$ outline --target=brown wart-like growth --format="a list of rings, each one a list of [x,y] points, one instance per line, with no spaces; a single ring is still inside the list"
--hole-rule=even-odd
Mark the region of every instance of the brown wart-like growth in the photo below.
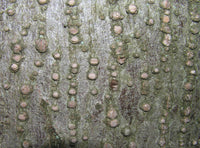
[[[127,148],[137,148],[137,146],[135,142],[131,141],[129,144],[129,147]]]
[[[13,61],[18,63],[19,62],[21,61],[22,57],[22,55],[20,54],[14,54],[12,57],[12,59]]]
[[[131,134],[131,129],[128,127],[126,127],[122,129],[121,133],[126,137],[130,136]]]
[[[110,14],[110,18],[115,21],[116,20],[120,20],[124,18],[124,16],[119,13],[121,12],[115,11]]]
[[[37,61],[34,61],[34,65],[37,67],[41,67],[45,64],[41,61],[39,60],[35,60]]]
[[[52,105],[51,109],[56,112],[59,111],[58,105]]]
[[[8,8],[7,11],[7,13],[9,16],[13,16],[15,14],[15,10],[12,8]]]
[[[19,65],[15,63],[11,64],[10,68],[13,73],[14,71],[14,73],[18,71],[19,69]]]
[[[118,119],[114,119],[109,122],[110,127],[114,128],[118,126],[119,124],[119,123]]]
[[[127,13],[132,14],[137,14],[138,13],[138,9],[136,5],[135,4],[132,4],[128,5],[126,9]]]
[[[145,72],[141,74],[141,78],[144,79],[148,79],[148,77],[149,77],[147,73],[145,73]]]
[[[76,106],[76,101],[75,100],[72,100],[68,101],[68,106],[67,104],[68,108],[75,108]]]
[[[119,84],[118,80],[114,79],[113,78],[110,82],[110,89],[114,91],[118,90],[119,86]]]
[[[53,91],[52,93],[52,97],[58,99],[60,97],[60,93],[57,91]]]
[[[22,94],[24,95],[28,95],[32,93],[33,91],[33,86],[27,84],[23,84],[25,85],[22,85],[20,89]]]
[[[161,8],[166,9],[170,9],[171,7],[170,1],[168,0],[164,0],[160,2],[160,4]]]
[[[5,90],[9,90],[10,88],[10,84],[9,83],[5,83],[4,85],[3,83],[3,87]]]
[[[35,41],[35,48],[36,48],[38,52],[43,53],[47,51],[48,47],[48,42],[44,39],[42,38]]]
[[[22,36],[27,36],[28,34],[28,33],[27,29],[22,29],[20,33]]]
[[[23,101],[20,103],[20,105],[22,108],[26,108],[27,106],[27,102]]]
[[[98,76],[97,73],[93,72],[89,72],[87,76],[89,80],[96,80]]]
[[[98,89],[96,88],[92,88],[90,91],[91,95],[97,95],[98,93]]]
[[[70,26],[69,31],[70,34],[75,35],[79,33],[79,28],[76,26]]]
[[[187,83],[186,82],[184,86],[185,90],[192,91],[193,90],[193,86],[192,83],[188,82]]]
[[[50,1],[48,0],[37,0],[40,5],[43,5],[48,3]]]
[[[155,2],[155,0],[147,0],[149,4],[154,4]]]
[[[23,49],[22,45],[20,44],[14,44],[12,47],[13,52],[16,53],[20,53]]]
[[[18,115],[18,119],[21,121],[26,121],[28,118],[28,114],[25,112],[23,112]]]
[[[52,79],[55,81],[57,81],[61,78],[60,77],[59,73],[54,73],[52,75]]]
[[[111,119],[115,119],[117,116],[118,115],[116,110],[112,107],[112,108],[109,109],[107,113],[107,117]]]
[[[24,140],[22,144],[23,148],[30,148],[31,145],[29,141],[28,140]]]
[[[90,58],[89,63],[93,66],[97,66],[99,63],[99,59],[97,58]]]
[[[118,35],[122,33],[123,29],[120,25],[114,25],[113,29],[114,33]]]
[[[150,111],[151,107],[150,104],[146,103],[144,103],[139,107],[145,112],[146,112]]]
[[[75,6],[76,2],[76,0],[68,0],[67,3],[67,5],[73,7],[71,6]]]
[[[77,93],[77,92],[75,88],[70,88],[68,92],[69,95],[76,95]]]
[[[71,43],[73,44],[77,44],[81,41],[79,37],[80,36],[72,36],[70,40]]]
[[[162,43],[163,45],[168,47],[169,45],[170,47],[171,41],[171,35],[169,34],[164,34],[163,40]]]

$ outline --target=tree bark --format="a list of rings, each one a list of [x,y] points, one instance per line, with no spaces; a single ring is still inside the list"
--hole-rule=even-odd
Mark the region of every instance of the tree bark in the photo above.
[[[106,148],[155,148],[200,147],[200,90],[199,72],[200,64],[199,60],[200,36],[200,0],[194,0],[0,0],[0,7],[0,95],[0,147],[5,148],[31,147],[36,148],[66,148],[70,147],[85,148],[101,147]]]

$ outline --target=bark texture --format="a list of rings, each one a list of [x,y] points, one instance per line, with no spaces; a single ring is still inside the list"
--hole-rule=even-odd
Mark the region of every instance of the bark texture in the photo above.
[[[66,148],[70,147],[85,148],[128,148],[176,148],[180,147],[191,148],[200,147],[200,83],[199,79],[200,57],[200,0],[48,0],[0,0],[0,148],[7,148],[29,147],[38,148]]]

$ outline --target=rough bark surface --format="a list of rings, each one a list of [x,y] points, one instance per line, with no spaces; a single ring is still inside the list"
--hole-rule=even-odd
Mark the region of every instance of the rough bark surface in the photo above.
[[[199,72],[200,64],[200,32],[200,0],[76,0],[74,5],[72,0],[50,0],[45,4],[40,4],[40,0],[0,0],[0,7],[0,140],[0,148],[7,148],[30,147],[36,148],[63,147],[91,148],[95,147],[114,148],[156,148],[161,147],[171,148],[184,147],[200,147],[200,90]],[[57,90],[60,97],[51,95]],[[18,51],[17,44],[23,49]],[[114,12],[121,13],[114,17]],[[130,11],[136,7],[136,12]],[[70,31],[70,27],[76,28]],[[93,62],[88,62],[93,58]],[[27,103],[26,107],[22,106]]]

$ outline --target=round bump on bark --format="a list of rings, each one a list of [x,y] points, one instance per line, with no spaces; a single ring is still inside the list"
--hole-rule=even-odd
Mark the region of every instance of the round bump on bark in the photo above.
[[[135,142],[131,141],[129,144],[129,147],[127,148],[137,148],[137,146]]]
[[[74,26],[71,26],[69,29],[69,33],[73,35],[75,35],[79,33],[79,31],[78,27]]]
[[[159,68],[155,67],[152,71],[153,74],[158,74],[160,72]]]
[[[72,36],[70,40],[70,41],[72,44],[76,44],[80,43],[81,40],[80,40],[79,36]]]
[[[91,80],[96,80],[98,76],[96,72],[89,72],[87,76],[88,79]]]
[[[186,61],[186,66],[191,67],[193,66],[193,62],[191,60],[187,60],[189,61]]]
[[[71,123],[70,124],[69,122],[68,127],[70,130],[76,129],[76,125]]]
[[[130,136],[131,134],[131,129],[128,127],[124,127],[121,132],[122,132],[122,134],[126,137]]]
[[[70,130],[70,135],[72,136],[76,136],[76,130]]]
[[[52,54],[53,58],[56,60],[60,60],[61,58],[61,54],[58,52],[56,52]]]
[[[20,44],[14,44],[12,49],[14,53],[20,53],[23,49],[22,45]]]
[[[2,29],[6,32],[10,31],[10,28],[7,26],[6,26]]]
[[[159,144],[161,147],[165,146],[166,142],[166,141],[164,137],[161,137],[159,141]]]
[[[162,22],[165,23],[169,23],[170,21],[170,17],[168,15],[164,15],[162,18]]]
[[[70,80],[74,77],[70,74],[68,74],[67,77],[68,80]]]
[[[35,60],[34,63],[35,66],[38,67],[42,67],[44,65],[43,61],[39,60]]]
[[[184,86],[185,90],[192,91],[193,90],[193,86],[192,83],[188,82],[187,83],[186,82]]]
[[[22,57],[22,55],[18,54],[14,54],[12,57],[12,59],[13,61],[18,63],[19,62],[21,61]]]
[[[27,29],[22,29],[20,33],[22,36],[27,36],[28,34],[28,33]]]
[[[78,141],[76,137],[70,137],[70,143],[73,144],[77,143]]]
[[[118,90],[119,86],[119,84],[118,80],[114,79],[112,79],[110,83],[110,88],[115,91]]]
[[[36,40],[35,43],[35,47],[38,52],[43,53],[47,51],[48,49],[48,44],[47,40],[41,38],[41,39]]]
[[[95,66],[97,66],[99,63],[99,59],[97,58],[90,58],[89,61],[90,65]]]
[[[138,13],[138,9],[136,5],[135,4],[131,4],[127,6],[127,11],[126,9],[127,13],[132,14],[137,14]]]
[[[114,33],[117,35],[121,34],[123,31],[123,30],[122,26],[118,25],[114,25],[113,28]]]
[[[10,83],[5,83],[4,85],[3,83],[3,87],[5,90],[9,90],[11,86],[10,87]]]
[[[76,81],[72,81],[71,83],[70,81],[70,86],[74,88],[76,88],[78,84],[77,83]]]
[[[16,127],[16,129],[18,133],[23,133],[24,131],[24,127],[19,125]]]
[[[16,72],[19,70],[19,65],[15,63],[14,63],[10,65],[10,70],[15,73]]]
[[[104,148],[113,148],[111,144],[109,143],[105,143],[103,147]]]
[[[151,18],[147,20],[146,23],[146,24],[150,26],[154,25],[154,20]]]
[[[57,91],[53,91],[52,93],[52,97],[58,99],[60,97],[60,93]]]
[[[55,81],[57,81],[61,78],[60,77],[59,73],[54,73],[52,75],[52,79]]]
[[[141,78],[146,80],[147,78],[148,80],[149,75],[148,74],[144,72],[144,73],[141,74]]]
[[[110,127],[114,128],[118,126],[119,125],[119,121],[116,119],[114,119],[109,122]]]
[[[149,112],[151,109],[151,108],[150,104],[146,103],[144,103],[139,107],[145,112]]]
[[[40,5],[43,5],[48,3],[48,0],[37,0]]]
[[[71,100],[72,101],[69,101],[67,106],[69,107],[67,108],[75,108],[76,106],[76,101],[75,100]]]
[[[182,133],[186,133],[187,131],[186,127],[184,126],[183,127],[182,126],[180,130]]]
[[[9,16],[13,16],[15,14],[15,10],[12,8],[8,8],[7,11],[7,13]]]
[[[98,94],[98,89],[96,88],[92,88],[90,91],[91,95],[95,95],[94,96]]]
[[[26,108],[27,106],[27,102],[23,101],[20,103],[20,105],[22,108]]]
[[[75,88],[70,88],[68,92],[69,95],[76,95],[77,93],[77,92]]]
[[[31,145],[29,141],[28,140],[24,140],[22,144],[23,148],[29,148]]]
[[[162,43],[163,45],[169,47],[171,43],[171,40],[172,38],[170,34],[164,34],[164,35]]]
[[[155,0],[148,0],[149,5],[150,4],[154,4],[155,2]]]
[[[28,95],[32,93],[33,91],[33,86],[26,84],[25,84],[21,86],[21,90],[20,88],[22,94],[24,95]]]
[[[171,7],[170,1],[168,0],[162,0],[160,4],[161,8],[166,9],[170,9]]]
[[[51,109],[55,112],[58,112],[59,110],[59,109],[58,105],[52,105]]]
[[[134,58],[139,58],[140,56],[140,54],[138,52],[134,52],[133,55]]]
[[[117,112],[114,108],[110,108],[107,113],[107,117],[111,119],[114,119],[118,116]]]
[[[88,140],[88,136],[87,135],[83,135],[82,139],[84,140],[82,141],[87,141]]]
[[[28,118],[28,114],[25,112],[21,112],[23,113],[18,114],[18,119],[21,121],[26,121]]]
[[[75,6],[76,2],[76,0],[68,0],[67,3],[67,5],[73,7],[71,6]]]
[[[124,18],[125,17],[121,15],[120,12],[116,11],[115,11],[110,14],[110,18],[113,20],[120,20]]]

